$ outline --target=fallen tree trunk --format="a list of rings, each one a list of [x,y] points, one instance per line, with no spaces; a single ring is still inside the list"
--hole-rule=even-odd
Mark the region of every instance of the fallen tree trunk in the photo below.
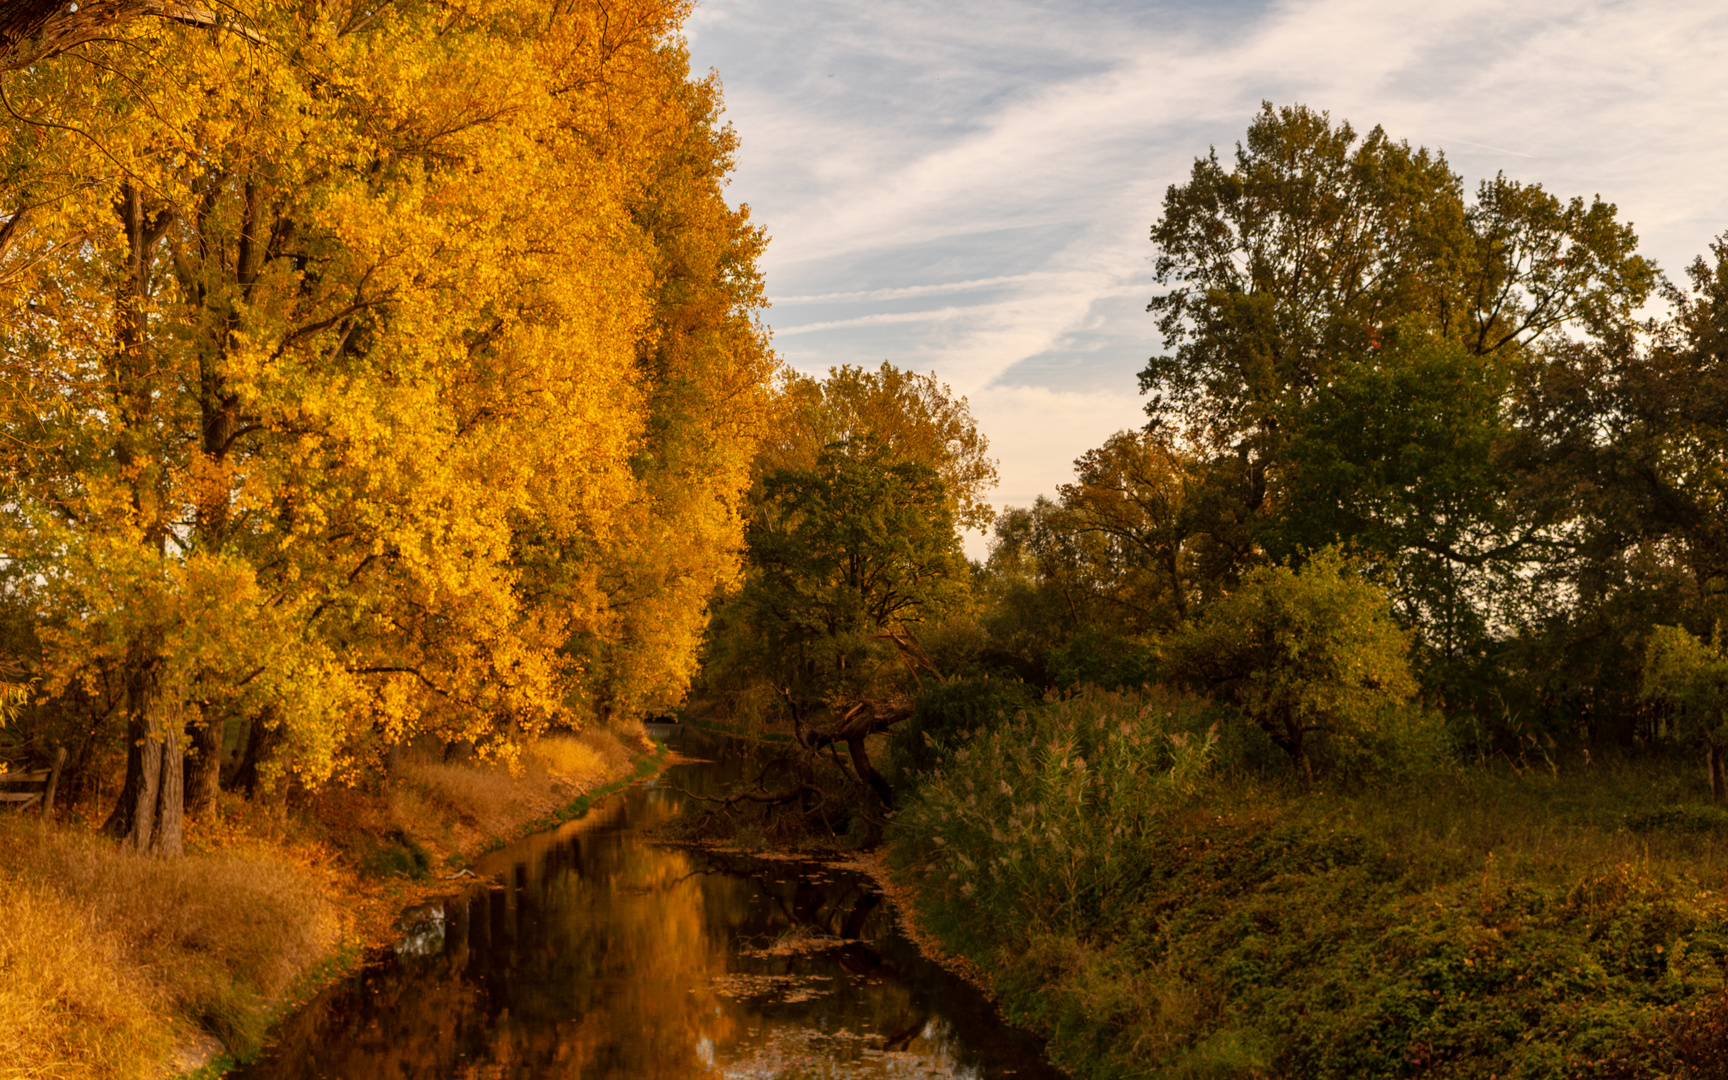
[[[859,779],[874,790],[885,806],[892,806],[893,792],[887,781],[873,766],[869,758],[865,741],[871,734],[886,733],[896,724],[910,717],[915,709],[915,701],[906,695],[882,699],[868,699],[854,704],[836,722],[806,726],[796,724],[798,743],[814,753],[837,744],[844,743]]]

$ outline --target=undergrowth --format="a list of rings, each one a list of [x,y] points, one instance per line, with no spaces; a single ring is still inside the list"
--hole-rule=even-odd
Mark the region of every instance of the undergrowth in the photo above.
[[[1406,780],[1307,790],[1244,729],[1203,703],[1154,690],[1125,696],[1090,692],[1032,708],[977,734],[925,780],[897,818],[890,838],[899,870],[916,881],[926,924],[990,975],[1011,1017],[1049,1032],[1053,1056],[1083,1077],[1728,1077],[1728,897],[1724,894],[1728,820],[1685,764],[1663,759],[1534,768],[1438,763]]]
[[[0,943],[8,991],[0,999],[0,1030],[18,1041],[0,1067],[24,1075],[81,1075],[109,1077],[147,1076],[169,1050],[202,1032],[216,1037],[229,1052],[248,1053],[262,1040],[265,1012],[301,972],[333,948],[341,930],[326,878],[287,851],[196,852],[174,860],[135,853],[93,833],[22,821],[7,826],[3,853],[9,917],[0,921]]]

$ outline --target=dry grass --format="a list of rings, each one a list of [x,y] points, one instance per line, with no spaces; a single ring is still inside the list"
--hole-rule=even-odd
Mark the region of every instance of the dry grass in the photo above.
[[[519,761],[516,775],[502,762],[468,762],[406,761],[402,767],[402,783],[391,795],[391,818],[396,827],[443,846],[453,846],[459,851],[470,846],[474,838],[503,836],[563,806],[575,796],[598,786],[628,766],[632,753],[623,736],[608,728],[595,726],[574,735],[553,735],[528,742]]]
[[[0,973],[0,1078],[55,1077],[128,1078],[145,1074],[147,1063],[165,1057],[174,1042],[172,1025],[151,1006],[152,988],[125,964],[123,949],[115,935],[103,932],[81,906],[54,890],[14,880],[0,881]]]
[[[1,921],[0,1038],[25,1044],[0,1055],[0,1075],[130,1077],[156,1072],[168,1051],[202,1031],[216,1035],[232,1053],[249,1052],[261,1037],[269,1005],[280,1000],[298,974],[330,952],[339,933],[334,908],[312,871],[279,854],[191,854],[172,861],[133,853],[85,830],[54,828],[15,818],[5,824],[0,854],[6,881],[8,919]]]

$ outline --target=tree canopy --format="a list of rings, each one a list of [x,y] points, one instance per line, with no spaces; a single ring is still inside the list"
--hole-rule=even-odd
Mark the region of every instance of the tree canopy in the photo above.
[[[734,148],[714,80],[692,80],[677,32],[688,6],[661,0],[542,9],[501,0],[461,8],[413,3],[361,8],[260,2],[232,6],[216,29],[157,19],[116,23],[111,34],[5,77],[11,124],[0,179],[0,303],[4,303],[0,536],[9,596],[28,626],[20,643],[43,694],[84,717],[86,751],[117,738],[102,717],[129,716],[128,744],[158,746],[176,769],[181,726],[209,733],[236,716],[279,738],[275,767],[315,784],[423,731],[510,754],[515,732],[676,701],[691,676],[708,598],[735,579],[749,464],[775,406],[757,261],[766,237],[721,195]],[[114,828],[148,839],[151,808],[124,800]],[[133,752],[128,799],[157,782]]]

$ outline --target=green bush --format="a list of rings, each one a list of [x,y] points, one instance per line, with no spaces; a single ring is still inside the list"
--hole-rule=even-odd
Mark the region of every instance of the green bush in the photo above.
[[[1315,778],[1315,745],[1322,742],[1339,762],[1358,764],[1377,748],[1405,750],[1433,741],[1439,736],[1397,729],[1413,721],[1425,729],[1437,726],[1427,714],[1403,707],[1417,689],[1407,661],[1409,635],[1393,621],[1386,592],[1359,577],[1350,561],[1334,547],[1316,553],[1301,567],[1260,567],[1245,575],[1240,589],[1215,603],[1170,638],[1165,662],[1174,680],[1227,701],[1289,755],[1310,782]],[[1392,762],[1395,772],[1406,766]]]
[[[1143,643],[1106,634],[1091,626],[1082,626],[1070,640],[1050,650],[1047,661],[1049,677],[1056,687],[1069,690],[1086,685],[1115,689],[1133,689],[1159,681],[1158,659],[1154,650]]]
[[[1218,737],[1210,709],[1202,702],[1155,687],[1135,694],[1091,689],[1020,712],[979,733],[925,779],[897,817],[894,835],[918,849],[921,861],[944,868],[938,875],[985,909],[1012,910],[1052,929],[1082,926],[1095,916],[1107,896],[1135,872],[1141,845],[1168,804],[1194,791],[1212,761]]]
[[[364,876],[378,878],[398,876],[420,881],[430,876],[434,861],[430,852],[414,837],[400,830],[392,830],[360,853],[359,868]]]

